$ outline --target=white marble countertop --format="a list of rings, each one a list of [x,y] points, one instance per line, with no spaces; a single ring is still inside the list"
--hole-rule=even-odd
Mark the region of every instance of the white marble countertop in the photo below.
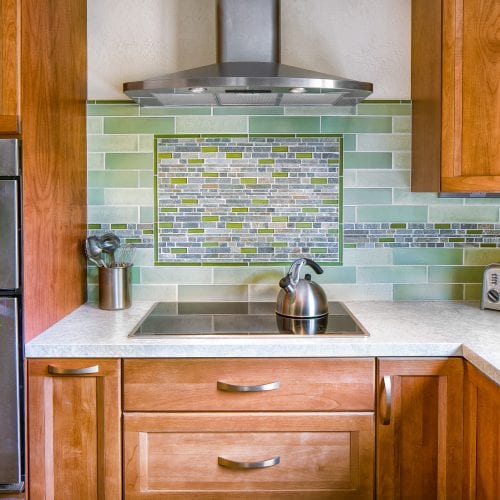
[[[27,358],[71,357],[313,357],[396,356],[462,356],[500,385],[500,311],[481,311],[477,302],[345,302],[362,327],[369,333],[369,337],[297,337],[239,338],[223,336],[215,338],[129,338],[128,336],[151,308],[155,302],[135,302],[131,308],[123,311],[102,311],[94,304],[85,304],[51,327],[26,345],[25,352]]]

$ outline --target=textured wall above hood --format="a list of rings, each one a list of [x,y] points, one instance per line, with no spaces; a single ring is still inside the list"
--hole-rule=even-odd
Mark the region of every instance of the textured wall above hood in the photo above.
[[[373,87],[371,83],[355,81],[340,77],[280,64],[280,0],[218,0],[218,63],[140,81],[124,83],[123,87],[124,93],[142,106],[237,105],[260,105],[268,106],[291,105],[353,105],[363,100],[372,93]]]

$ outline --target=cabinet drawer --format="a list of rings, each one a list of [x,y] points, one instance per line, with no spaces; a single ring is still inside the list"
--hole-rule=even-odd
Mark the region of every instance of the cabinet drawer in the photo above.
[[[125,496],[129,499],[152,498],[247,498],[356,499],[373,498],[374,436],[374,414],[336,413],[291,413],[287,414],[265,413],[258,414],[248,413],[133,413],[124,415]],[[258,463],[270,460],[268,464]]]
[[[247,359],[124,359],[124,411],[368,411],[374,409],[374,359],[370,358]]]

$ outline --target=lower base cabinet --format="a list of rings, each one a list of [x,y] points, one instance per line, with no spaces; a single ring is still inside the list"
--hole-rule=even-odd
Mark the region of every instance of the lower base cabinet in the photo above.
[[[121,401],[120,360],[106,359],[30,359],[27,364],[28,380],[28,500],[116,500],[121,498]]]
[[[496,500],[500,498],[500,387],[477,370],[470,363],[466,363],[464,401],[464,445],[465,451],[464,498],[470,500]]]
[[[220,499],[368,499],[373,498],[374,438],[374,413],[288,413],[279,415],[275,413],[126,413],[124,417],[124,431],[125,497],[130,500],[149,498]]]
[[[463,418],[463,358],[432,359],[420,358],[380,358],[378,362],[378,392],[379,410],[377,418],[377,499],[448,499],[453,500],[462,498]]]

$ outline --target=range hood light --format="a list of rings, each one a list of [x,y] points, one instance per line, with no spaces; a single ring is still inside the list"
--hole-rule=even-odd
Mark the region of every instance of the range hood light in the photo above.
[[[201,94],[207,92],[207,88],[205,87],[191,87],[193,88],[189,88],[189,91],[194,94]]]
[[[307,89],[303,87],[292,87],[294,88],[290,88],[289,92],[292,93],[297,94],[306,93],[307,91]]]

